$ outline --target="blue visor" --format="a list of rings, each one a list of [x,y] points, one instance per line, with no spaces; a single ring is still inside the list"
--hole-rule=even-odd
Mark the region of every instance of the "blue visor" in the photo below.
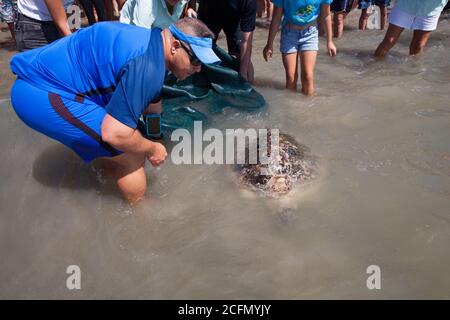
[[[212,39],[210,38],[197,37],[188,35],[182,32],[173,24],[169,25],[169,29],[174,36],[176,38],[181,41],[188,43],[196,56],[202,63],[207,64],[212,64],[217,63],[221,61],[217,56],[212,49]]]

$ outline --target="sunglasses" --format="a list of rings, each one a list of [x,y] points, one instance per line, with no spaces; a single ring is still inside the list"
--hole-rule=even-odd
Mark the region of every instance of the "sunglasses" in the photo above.
[[[197,66],[196,67],[201,65],[201,62],[195,54],[185,46],[181,40],[179,40],[180,43],[182,48],[185,50],[189,57],[190,62],[193,66]]]

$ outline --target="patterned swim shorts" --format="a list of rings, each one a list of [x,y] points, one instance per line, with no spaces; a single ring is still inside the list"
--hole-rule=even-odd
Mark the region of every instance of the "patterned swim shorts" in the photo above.
[[[15,0],[0,0],[0,21],[4,22],[5,23],[13,23],[17,14],[17,1]]]

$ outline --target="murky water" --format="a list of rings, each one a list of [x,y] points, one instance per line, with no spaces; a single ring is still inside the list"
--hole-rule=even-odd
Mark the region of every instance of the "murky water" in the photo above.
[[[244,197],[234,182],[227,166],[177,166],[167,162],[161,169],[147,168],[149,186],[148,199],[133,208],[122,202],[114,186],[92,167],[84,165],[70,151],[25,127],[10,108],[5,89],[0,104],[0,180],[0,298],[7,298],[278,298],[450,298],[450,249],[450,41],[450,20],[444,16],[423,57],[410,59],[407,55],[410,35],[407,31],[385,62],[375,62],[370,55],[383,36],[381,31],[358,32],[352,27],[338,43],[339,55],[334,59],[325,56],[323,40],[316,73],[317,96],[308,98],[284,90],[284,73],[279,52],[269,64],[263,61],[261,52],[266,40],[266,29],[256,29],[254,55],[258,88],[270,105],[262,112],[250,114],[227,110],[215,118],[218,128],[265,127],[280,128],[311,148],[321,159],[324,169],[322,178],[312,187],[300,191],[290,201],[291,209],[280,216],[280,202],[272,199]],[[73,264],[80,266],[82,274],[82,291],[66,290],[66,267]],[[368,265],[380,265],[382,276],[382,289],[370,291],[366,286]]]

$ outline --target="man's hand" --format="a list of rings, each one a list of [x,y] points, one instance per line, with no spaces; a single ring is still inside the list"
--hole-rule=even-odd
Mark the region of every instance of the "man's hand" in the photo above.
[[[153,142],[152,150],[151,154],[147,156],[147,158],[153,166],[160,166],[165,160],[167,156],[167,152],[165,146],[158,142]]]

